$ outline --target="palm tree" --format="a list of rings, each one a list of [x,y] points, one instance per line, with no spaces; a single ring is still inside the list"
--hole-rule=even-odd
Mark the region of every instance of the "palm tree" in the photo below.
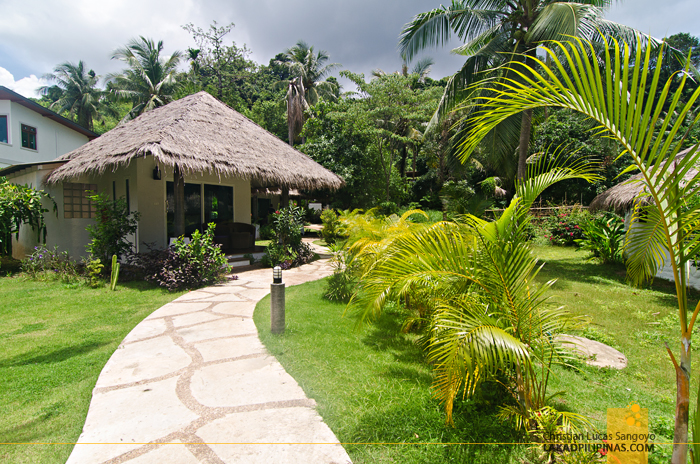
[[[544,409],[549,368],[560,352],[553,338],[572,322],[566,313],[547,304],[546,291],[554,282],[538,287],[533,284],[538,268],[526,238],[525,229],[529,220],[528,212],[535,199],[547,188],[557,182],[577,178],[593,181],[597,179],[594,165],[580,162],[569,166],[549,164],[544,156],[541,164],[535,166],[531,173],[544,172],[519,183],[516,196],[498,220],[489,222],[467,215],[463,223],[440,222],[428,227],[419,228],[403,226],[404,218],[388,223],[396,236],[387,238],[380,234],[379,240],[371,236],[358,240],[348,250],[356,249],[364,271],[359,286],[348,307],[358,315],[360,322],[376,319],[387,301],[401,301],[408,307],[422,307],[421,317],[427,321],[428,357],[435,369],[434,394],[444,403],[448,423],[451,419],[454,400],[460,394],[471,395],[482,381],[503,374],[511,379],[508,385],[519,406],[514,414],[507,410],[501,411],[505,417],[520,416],[520,426],[527,427],[535,411]],[[539,374],[535,366],[542,366]]]
[[[697,103],[700,99],[700,87],[683,101],[684,87],[688,85],[690,63],[680,75],[679,83],[661,79],[662,67],[652,65],[663,61],[665,54],[673,51],[661,46],[655,58],[649,46],[643,53],[644,38],[639,37],[632,46],[614,41],[601,58],[594,55],[592,42],[580,40],[568,43],[558,43],[544,50],[552,64],[533,58],[530,63],[512,62],[507,66],[511,71],[531,75],[531,82],[524,83],[516,79],[506,79],[503,85],[488,86],[493,96],[484,102],[483,110],[469,119],[466,124],[472,131],[464,146],[461,155],[464,160],[477,145],[482,136],[504,119],[521,112],[546,106],[566,108],[579,112],[594,121],[600,133],[618,141],[624,147],[621,155],[631,156],[632,163],[625,172],[640,171],[643,188],[635,203],[632,220],[625,239],[628,275],[635,284],[651,279],[665,263],[670,262],[675,281],[680,334],[680,355],[677,359],[667,345],[667,350],[675,369],[677,392],[673,455],[672,463],[685,464],[687,457],[692,332],[700,310],[700,304],[690,307],[686,288],[687,276],[686,265],[700,250],[700,205],[687,201],[700,194],[700,174],[688,174],[700,161],[700,145],[687,138],[700,121]],[[678,157],[678,152],[688,144],[692,147],[684,157]],[[696,416],[696,429],[700,424],[700,416]],[[694,459],[700,459],[696,446]]]
[[[56,83],[55,87],[60,88],[59,98],[50,105],[50,109],[59,113],[68,112],[72,118],[76,119],[77,123],[89,130],[93,130],[93,120],[102,118],[102,114],[111,114],[116,113],[104,102],[105,92],[96,87],[99,79],[93,70],[87,71],[82,60],[76,64],[69,62],[62,63],[54,68],[54,72],[43,76],[47,81]],[[44,95],[48,95],[55,86],[43,86],[38,89]]]
[[[576,2],[568,0],[454,0],[450,6],[443,6],[418,15],[404,27],[400,37],[400,49],[403,56],[410,61],[419,51],[431,46],[445,45],[453,34],[466,43],[453,51],[468,57],[462,69],[449,80],[439,106],[431,123],[435,123],[453,110],[456,104],[481,94],[477,89],[475,93],[466,92],[471,84],[488,76],[489,71],[515,57],[529,63],[535,56],[538,43],[548,40],[568,40],[572,37],[597,38],[596,30],[602,30],[607,36],[629,37],[633,29],[602,19],[603,9],[611,4],[613,0],[580,0]],[[518,145],[518,164],[517,177],[522,180],[525,175],[533,115],[531,110],[525,110],[520,117],[503,121],[499,134],[491,134],[491,150],[497,150],[496,156],[505,161]]]
[[[176,72],[182,56],[181,51],[175,51],[168,59],[161,57],[164,42],[160,41],[156,44],[152,39],[147,39],[142,36],[138,39],[133,39],[124,47],[114,51],[112,59],[118,59],[125,62],[129,67],[123,73],[109,76],[113,83],[114,90],[118,98],[133,102],[133,108],[124,119],[132,119],[144,112],[166,104],[173,100],[173,95],[176,89]]]
[[[286,50],[285,54],[288,59],[284,61],[279,61],[275,63],[289,69],[290,79],[281,83],[287,87],[286,99],[288,112],[289,143],[292,147],[294,139],[303,127],[305,109],[315,104],[322,98],[335,98],[338,88],[337,84],[323,79],[340,66],[338,63],[327,63],[330,58],[327,52],[322,50],[316,53],[313,46],[309,46],[306,42],[299,40],[296,45]]]

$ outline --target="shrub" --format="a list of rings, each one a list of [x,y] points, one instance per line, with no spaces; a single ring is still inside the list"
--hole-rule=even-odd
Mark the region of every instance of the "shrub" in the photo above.
[[[129,213],[126,201],[123,197],[112,202],[105,194],[96,194],[89,197],[96,205],[96,224],[90,225],[86,228],[92,240],[86,247],[88,252],[105,263],[109,262],[113,254],[120,258],[130,253],[134,245],[125,238],[135,233],[140,215],[138,212]]]
[[[88,285],[92,288],[97,288],[102,286],[101,274],[103,270],[104,266],[100,259],[96,259],[91,256],[84,260],[85,274]]]
[[[226,258],[219,245],[213,242],[215,223],[210,223],[203,235],[197,229],[192,235],[190,243],[185,243],[183,238],[178,238],[173,245],[171,255],[167,258],[159,275],[158,283],[172,291],[187,288],[197,288],[213,284],[222,281],[226,273],[230,271]]]
[[[341,223],[336,212],[331,209],[327,209],[322,212],[321,217],[323,224],[323,228],[321,232],[323,239],[328,245],[336,243],[342,237],[341,228]]]
[[[129,263],[141,269],[146,279],[172,291],[196,288],[214,284],[223,280],[226,273],[230,271],[226,258],[219,245],[213,242],[215,224],[211,223],[203,235],[198,230],[193,233],[190,243],[185,243],[183,238],[177,239],[171,248],[163,250],[151,250],[130,257]]]
[[[397,204],[393,202],[389,201],[381,202],[377,207],[378,213],[385,216],[389,216],[395,214],[397,214],[399,209]]]
[[[37,233],[37,239],[45,244],[46,240],[46,227],[43,214],[49,211],[43,207],[42,200],[44,199],[53,204],[54,211],[56,211],[56,205],[52,198],[44,192],[27,186],[21,186],[10,183],[5,177],[0,177],[0,254],[9,254],[11,234],[19,234],[20,226],[28,223]]]
[[[274,239],[274,230],[272,226],[268,225],[263,225],[262,227],[261,225],[259,232],[261,240],[270,240]]]
[[[268,266],[273,266],[280,265],[284,270],[311,261],[315,256],[308,245],[302,243],[302,234],[304,213],[302,209],[294,205],[288,207],[277,211],[272,216],[272,222],[274,230],[274,237],[273,242],[269,244],[266,250],[266,254],[262,260],[263,265]]]
[[[43,245],[35,247],[33,253],[24,259],[21,266],[23,271],[31,278],[37,280],[48,278],[58,278],[66,283],[71,283],[76,281],[79,276],[78,268],[74,262],[70,260],[67,251],[59,252],[57,247],[50,249]]]
[[[581,227],[583,231],[584,237],[580,239],[575,240],[576,244],[583,250],[591,251],[594,257],[600,259],[603,264],[616,263],[622,263],[623,259],[624,223],[620,217],[610,213],[597,216],[592,216],[582,223]]]
[[[561,209],[555,215],[547,217],[543,222],[545,232],[545,236],[552,244],[564,246],[570,246],[574,245],[576,240],[583,238],[583,231],[582,226],[589,216],[588,212],[578,207],[568,209]]]
[[[324,297],[331,301],[339,301],[348,303],[354,291],[359,279],[357,266],[353,265],[351,256],[347,253],[341,250],[339,246],[335,246],[330,248],[334,253],[331,263],[334,269],[333,273],[327,280],[327,284]]]

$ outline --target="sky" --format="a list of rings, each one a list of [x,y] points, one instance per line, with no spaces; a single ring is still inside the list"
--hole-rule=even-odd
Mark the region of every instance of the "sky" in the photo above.
[[[401,68],[401,61],[397,49],[398,37],[403,26],[417,14],[439,6],[440,1],[410,0],[300,0],[294,2],[279,0],[0,0],[0,84],[28,97],[37,96],[36,88],[47,83],[42,77],[60,63],[83,61],[100,76],[123,69],[123,63],[110,58],[113,51],[135,37],[143,36],[163,41],[165,54],[195,46],[193,39],[181,26],[188,23],[206,29],[214,19],[221,26],[232,22],[236,25],[226,39],[250,48],[253,61],[266,65],[272,57],[302,40],[329,53],[332,61],[341,64],[342,68],[369,76],[372,70],[379,68],[390,73]],[[614,3],[605,17],[660,38],[685,31],[700,38],[700,23],[697,19],[698,0],[627,0]],[[457,71],[465,59],[450,54],[450,49],[459,44],[455,42],[450,46],[432,49],[425,54],[436,60],[430,76],[437,79]]]

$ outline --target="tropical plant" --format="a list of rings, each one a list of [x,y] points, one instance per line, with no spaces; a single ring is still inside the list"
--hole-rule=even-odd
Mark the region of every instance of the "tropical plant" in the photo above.
[[[214,284],[224,280],[225,276],[230,270],[225,254],[221,250],[220,245],[214,243],[214,237],[215,223],[209,223],[204,233],[195,230],[188,244],[183,237],[179,237],[174,243],[172,247],[162,252],[150,251],[141,261],[147,273],[147,279],[171,291],[197,288]]]
[[[96,223],[86,227],[91,239],[86,248],[88,252],[103,263],[109,263],[112,255],[116,255],[118,259],[132,252],[133,244],[127,239],[128,235],[133,235],[137,230],[140,213],[136,212],[130,212],[126,201],[123,197],[113,201],[104,192],[87,197],[95,204],[96,211],[95,215]]]
[[[675,282],[680,334],[678,359],[667,345],[667,350],[675,369],[677,390],[672,462],[676,464],[687,463],[692,332],[700,309],[700,303],[693,308],[688,302],[686,265],[700,249],[700,237],[696,232],[700,224],[700,204],[683,210],[688,200],[700,191],[700,173],[691,171],[700,163],[700,148],[697,143],[682,156],[677,156],[688,133],[686,119],[691,115],[691,128],[700,122],[700,112],[696,112],[700,89],[696,89],[684,103],[679,103],[691,71],[688,64],[680,75],[675,92],[670,92],[672,82],[660,80],[661,66],[652,66],[652,49],[643,47],[644,39],[639,36],[633,46],[615,41],[608,44],[602,57],[597,56],[592,43],[580,40],[541,48],[552,64],[533,58],[533,66],[520,62],[512,62],[506,67],[519,76],[529,75],[527,83],[517,79],[506,79],[503,85],[490,85],[492,96],[485,100],[483,110],[475,115],[466,123],[473,131],[463,146],[462,158],[466,158],[488,132],[502,121],[520,112],[545,106],[568,108],[581,113],[596,121],[599,133],[615,139],[623,146],[622,154],[628,154],[633,162],[625,172],[639,171],[642,190],[635,201],[631,224],[626,235],[624,247],[629,279],[638,284],[653,278],[659,269],[670,263]],[[662,46],[654,58],[658,62],[663,61],[666,47]],[[661,111],[666,103],[668,111]]]
[[[314,105],[322,98],[335,99],[338,95],[339,89],[338,84],[325,78],[341,65],[337,63],[328,63],[330,57],[326,51],[315,52],[314,47],[300,40],[297,44],[285,51],[286,60],[275,63],[285,67],[289,70],[290,79],[281,82],[287,89],[285,98],[287,105],[287,116],[289,136],[289,144],[293,146],[295,137],[301,132],[304,121],[304,113],[310,106]]]
[[[8,254],[10,250],[11,234],[15,234],[18,239],[21,225],[29,225],[37,234],[37,241],[46,242],[46,225],[44,219],[44,213],[50,211],[44,207],[43,200],[53,203],[53,208],[56,212],[56,205],[52,198],[43,191],[34,189],[28,186],[22,186],[10,183],[5,177],[0,177],[0,254]]]
[[[576,242],[584,237],[583,225],[590,217],[589,213],[581,208],[580,205],[572,207],[561,207],[556,209],[553,214],[548,216],[540,223],[545,232],[545,238],[549,240],[551,244],[562,246],[573,246]]]
[[[604,31],[607,36],[630,37],[633,29],[603,19],[603,10],[611,4],[612,0],[581,0],[577,2],[566,0],[453,0],[449,6],[443,6],[418,15],[405,26],[401,34],[399,46],[402,54],[409,60],[422,50],[431,46],[445,45],[454,33],[464,44],[453,51],[467,57],[460,71],[451,77],[446,87],[440,104],[431,122],[432,126],[453,111],[455,107],[466,100],[484,95],[484,88],[471,85],[485,78],[504,75],[497,67],[511,59],[517,59],[532,64],[539,43],[548,40],[569,40],[573,37],[584,37],[598,40],[597,30]],[[517,177],[521,179],[525,176],[533,114],[530,108],[494,126],[489,138],[491,155],[508,162],[518,147]]]
[[[107,77],[112,83],[112,88],[119,99],[132,102],[133,107],[124,119],[133,119],[144,112],[166,104],[173,100],[173,95],[177,86],[175,78],[182,54],[180,51],[175,51],[166,59],[160,56],[163,50],[163,41],[157,43],[142,36],[137,39],[133,39],[124,47],[118,49],[113,52],[112,59],[117,59],[126,63],[130,67],[120,74],[111,74]]]
[[[266,253],[263,258],[263,264],[267,266],[272,266],[279,265],[284,269],[288,269],[311,261],[314,255],[308,244],[302,243],[302,238],[304,211],[302,208],[293,204],[276,211],[272,216],[272,224],[274,231],[274,237],[272,242],[267,246]]]
[[[103,120],[103,115],[115,116],[117,112],[105,103],[105,92],[96,87],[100,77],[92,70],[87,71],[82,60],[77,63],[65,62],[55,67],[53,72],[43,76],[48,82],[55,82],[55,86],[43,86],[39,88],[39,92],[44,95],[48,95],[56,87],[61,90],[58,94],[58,99],[51,103],[50,108],[59,113],[67,112],[80,125],[89,130],[93,130],[93,120]]]
[[[324,241],[329,245],[333,244],[343,237],[341,226],[337,213],[332,209],[325,209],[321,214],[321,220],[323,224],[323,228],[321,232]]]
[[[599,259],[603,264],[618,263],[623,263],[623,246],[625,234],[624,227],[624,223],[620,217],[610,213],[596,216],[592,216],[587,220],[582,223],[581,228],[583,232],[583,238],[577,239],[575,241],[579,249],[592,252],[593,257]]]
[[[30,278],[38,280],[49,278],[57,278],[66,283],[73,283],[78,277],[78,271],[75,263],[70,259],[67,251],[60,252],[56,246],[53,249],[47,248],[44,244],[33,248],[35,249],[22,261],[21,268]]]
[[[518,404],[503,414],[508,417],[515,416],[521,418],[515,422],[526,428],[530,427],[533,413],[546,406],[550,365],[559,359],[559,349],[554,337],[570,324],[571,320],[561,308],[553,308],[547,302],[546,291],[553,282],[537,287],[533,282],[538,269],[524,232],[529,219],[528,210],[537,196],[552,183],[574,178],[597,179],[592,166],[579,162],[567,167],[540,163],[531,172],[545,172],[518,183],[518,192],[509,206],[494,223],[468,215],[462,223],[442,222],[397,236],[385,246],[377,248],[372,261],[365,264],[358,290],[347,309],[356,312],[360,322],[376,319],[387,302],[394,301],[423,306],[427,329],[428,360],[434,365],[434,394],[444,403],[448,422],[452,422],[452,412],[455,399],[460,394],[470,396],[485,379],[499,380],[507,386]]]
[[[110,281],[110,290],[115,291],[119,276],[120,268],[120,264],[117,259],[118,259],[116,255],[112,255],[112,261]]]

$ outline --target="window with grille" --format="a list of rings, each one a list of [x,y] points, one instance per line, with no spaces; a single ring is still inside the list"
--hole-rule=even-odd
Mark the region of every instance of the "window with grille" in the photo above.
[[[71,183],[64,183],[64,218],[94,218],[96,209],[94,204],[88,197],[96,193],[97,189],[97,184]]]

